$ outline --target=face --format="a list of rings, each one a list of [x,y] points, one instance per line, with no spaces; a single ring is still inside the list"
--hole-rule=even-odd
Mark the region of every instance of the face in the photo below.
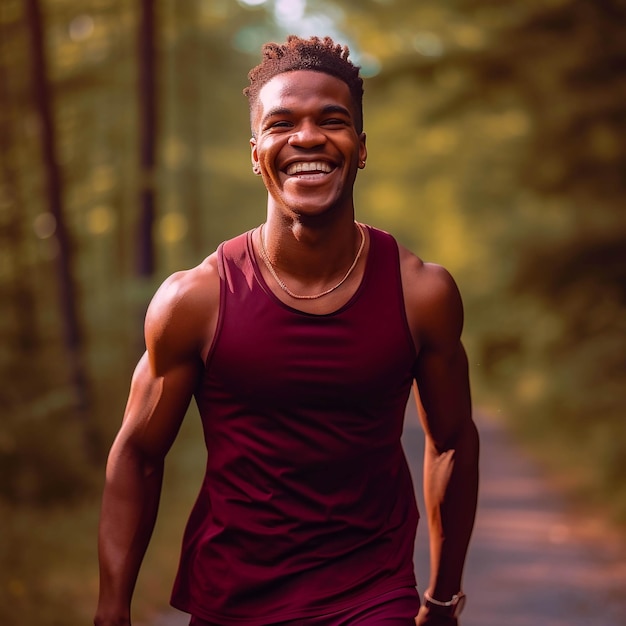
[[[364,133],[358,134],[355,127],[356,119],[349,88],[342,80],[321,72],[299,70],[278,74],[261,88],[251,123],[256,136],[251,139],[252,161],[262,176],[269,195],[269,207],[302,215],[318,215],[330,210],[344,209],[352,210],[352,190],[358,167],[363,167],[367,156]]]

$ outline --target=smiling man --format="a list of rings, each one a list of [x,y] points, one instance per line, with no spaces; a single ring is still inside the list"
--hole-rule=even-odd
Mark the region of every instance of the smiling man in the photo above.
[[[448,626],[456,624],[465,600],[461,587],[463,567],[473,525],[477,493],[478,436],[472,419],[466,356],[460,340],[463,318],[461,299],[452,278],[442,267],[422,262],[387,233],[354,220],[353,188],[358,170],[365,167],[367,156],[362,110],[363,83],[345,48],[327,39],[289,37],[286,43],[264,45],[262,63],[249,73],[252,170],[262,178],[269,197],[264,224],[225,243],[196,268],[170,276],[156,294],[145,317],[146,351],[135,371],[123,423],[109,456],[99,535],[101,584],[96,626],[129,625],[132,592],[156,517],[164,460],[193,396],[199,407],[208,454],[205,478],[185,533],[171,604],[190,614],[194,626],[410,626]],[[414,490],[400,440],[405,409],[412,388],[426,436],[424,493],[431,536],[431,577],[421,605],[413,570],[413,547],[418,518]]]

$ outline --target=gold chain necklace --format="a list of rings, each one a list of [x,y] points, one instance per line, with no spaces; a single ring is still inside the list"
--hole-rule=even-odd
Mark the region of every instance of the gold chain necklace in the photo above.
[[[309,300],[320,298],[332,292],[341,286],[348,278],[356,267],[362,253],[365,243],[365,233],[363,227],[357,222],[355,222],[361,236],[361,242],[353,263],[340,281],[332,287],[318,294],[312,295],[302,295],[293,293],[277,274],[276,270],[270,260],[265,247],[264,240],[264,228],[265,224],[261,225],[259,234],[260,246],[260,254],[264,263],[274,279],[281,289],[294,299]]]

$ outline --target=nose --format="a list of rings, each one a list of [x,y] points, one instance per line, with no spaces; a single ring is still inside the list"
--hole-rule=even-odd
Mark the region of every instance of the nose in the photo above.
[[[325,143],[326,137],[318,125],[313,122],[306,122],[298,126],[289,138],[289,144],[293,146],[304,148],[311,148],[316,147]]]

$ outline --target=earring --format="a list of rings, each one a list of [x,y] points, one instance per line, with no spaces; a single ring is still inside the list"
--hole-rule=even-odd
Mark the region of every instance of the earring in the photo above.
[[[261,173],[259,164],[257,163],[256,162],[253,166],[253,173],[258,176]]]
[[[362,159],[359,163],[359,166],[362,170],[365,166],[366,162],[363,160]]]

